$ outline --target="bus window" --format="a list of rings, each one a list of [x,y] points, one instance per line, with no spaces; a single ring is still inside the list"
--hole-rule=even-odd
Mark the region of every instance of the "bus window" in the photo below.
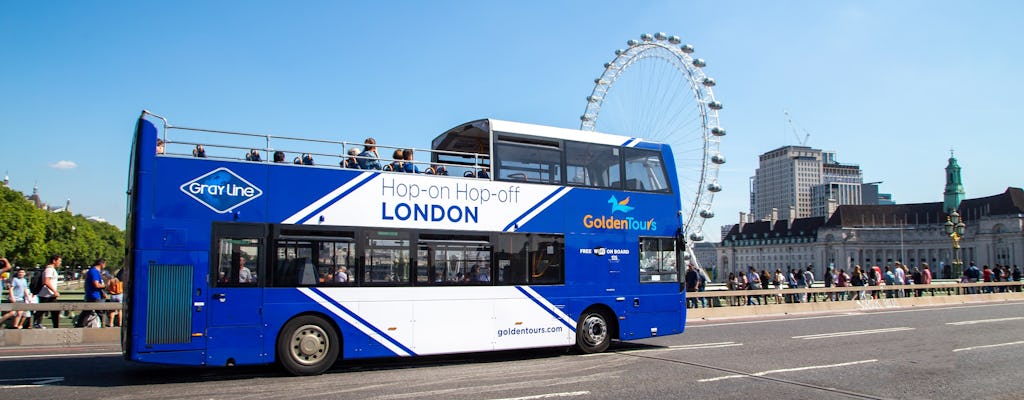
[[[220,238],[218,245],[218,258],[216,286],[256,286],[258,278],[258,267],[260,259],[261,240],[254,238]]]
[[[445,236],[421,235],[419,242],[417,273],[417,282],[433,284],[466,284],[471,285],[488,284],[492,281],[491,260],[492,248],[487,237],[471,238],[467,237],[452,239],[450,235]]]
[[[608,188],[612,187],[613,183],[618,184],[620,180],[620,156],[618,147],[596,144],[567,141],[565,145],[566,163],[566,178],[568,184],[591,187]]]
[[[364,282],[372,284],[408,284],[410,276],[410,241],[406,232],[388,231],[367,232],[367,246],[365,250],[365,263]]]
[[[561,167],[561,153],[559,149],[535,145],[528,145],[504,143],[495,143],[495,153],[501,156],[497,159],[497,179],[508,181],[521,181],[535,183],[562,184]]]
[[[522,234],[499,234],[497,249],[494,255],[496,270],[496,282],[501,285],[512,285],[525,284],[528,282],[527,275],[527,255],[529,252],[529,241],[527,236]]]
[[[666,176],[665,168],[660,153],[652,150],[639,149],[635,148],[624,148],[625,168],[625,190],[631,190],[655,192],[671,192]]]
[[[530,284],[559,284],[564,283],[564,239],[562,236],[550,235],[533,235],[532,244],[530,254]]]
[[[272,271],[273,276],[272,280],[273,286],[284,287],[316,285],[316,274],[313,262],[313,244],[309,241],[279,240],[277,244],[277,258]]]
[[[642,238],[640,241],[640,280],[642,283],[655,282],[679,282],[678,268],[675,244],[675,238]]]

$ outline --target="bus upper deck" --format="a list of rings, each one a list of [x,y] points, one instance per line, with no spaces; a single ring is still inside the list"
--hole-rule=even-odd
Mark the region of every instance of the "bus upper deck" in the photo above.
[[[456,126],[433,139],[430,149],[375,143],[382,170],[395,161],[412,165],[415,171],[432,174],[511,181],[662,193],[671,193],[673,174],[667,174],[666,165],[674,165],[666,145],[630,137],[490,119],[481,119]],[[346,168],[346,159],[362,160],[369,157],[348,154],[354,150],[361,154],[366,145],[364,141],[340,141],[226,131],[174,126],[161,117],[150,114],[164,122],[160,140],[164,147],[163,155],[183,157],[204,157],[225,160],[271,163],[329,168]],[[421,160],[396,160],[396,151],[415,153]]]

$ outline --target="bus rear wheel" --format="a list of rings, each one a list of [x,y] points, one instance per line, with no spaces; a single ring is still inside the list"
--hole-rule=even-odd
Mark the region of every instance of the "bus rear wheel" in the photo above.
[[[607,318],[604,313],[596,310],[587,310],[580,318],[577,327],[577,338],[576,348],[581,352],[585,354],[598,353],[605,351],[609,347],[611,340]]]
[[[277,341],[278,359],[284,369],[294,375],[317,375],[322,373],[332,366],[337,359],[339,353],[340,341],[337,333],[331,324],[319,317],[313,316],[301,316],[288,322],[281,331]]]

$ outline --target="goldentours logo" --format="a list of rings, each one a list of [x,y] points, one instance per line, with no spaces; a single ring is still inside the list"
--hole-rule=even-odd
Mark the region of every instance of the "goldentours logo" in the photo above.
[[[180,186],[181,191],[217,213],[227,213],[244,204],[262,195],[262,190],[257,187],[227,168],[221,167],[185,183]]]
[[[630,201],[630,196],[620,201],[613,194],[607,202],[611,205],[609,215],[601,216],[596,216],[589,214],[584,216],[582,222],[584,226],[589,229],[635,230],[644,231],[648,231],[657,229],[655,219],[645,220],[636,219],[630,216],[616,216],[616,213],[621,214],[627,214],[634,210],[634,206],[629,205]]]

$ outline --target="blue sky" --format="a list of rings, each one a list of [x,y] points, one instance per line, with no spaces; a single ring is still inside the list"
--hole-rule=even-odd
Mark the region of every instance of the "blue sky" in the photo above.
[[[797,142],[782,113],[788,109],[797,125],[811,133],[808,146],[837,151],[839,161],[861,165],[865,181],[885,181],[880,188],[900,203],[941,201],[946,161],[953,146],[961,165],[968,197],[990,196],[1023,182],[1017,165],[1024,140],[1019,131],[1024,121],[1023,78],[1024,3],[1007,1],[637,1],[585,1],[289,2],[233,1],[120,2],[112,1],[0,1],[0,171],[10,176],[12,188],[29,194],[36,183],[45,202],[61,205],[70,197],[74,212],[103,218],[123,228],[129,150],[134,119],[146,108],[180,125],[354,141],[367,136],[420,148],[429,148],[429,138],[461,122],[487,117],[576,129],[594,80],[627,40],[658,31],[682,37],[708,64],[704,71],[718,81],[714,94],[725,106],[719,117],[729,133],[720,147],[728,160],[718,176],[724,190],[715,200],[716,217],[704,226],[707,237],[717,237],[719,225],[735,222],[748,205],[747,179],[753,175],[759,153]]]

